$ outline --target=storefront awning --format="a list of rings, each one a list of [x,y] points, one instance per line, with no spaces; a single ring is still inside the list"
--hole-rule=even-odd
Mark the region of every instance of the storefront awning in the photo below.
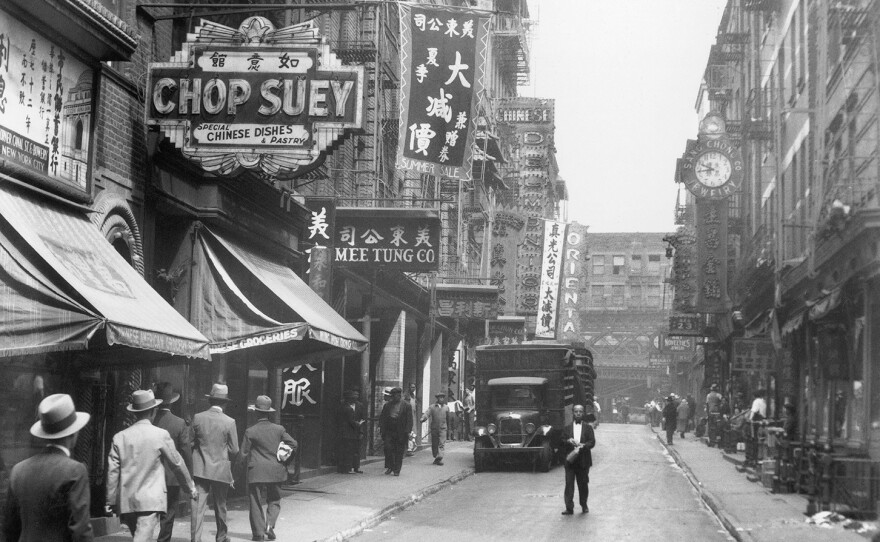
[[[781,336],[785,337],[800,328],[804,320],[805,310],[802,310],[798,312],[784,323],[781,329]]]
[[[773,309],[766,309],[745,325],[743,337],[748,338],[759,336],[766,336],[769,334],[772,321]]]
[[[813,321],[818,320],[822,318],[839,306],[841,299],[841,295],[842,289],[839,287],[834,289],[830,292],[817,299],[813,305],[809,308],[809,318]]]
[[[193,322],[211,341],[211,354],[220,354],[251,347],[269,345],[291,341],[301,341],[296,352],[298,358],[309,356],[312,361],[324,356],[337,356],[365,350],[368,340],[332,308],[288,267],[257,254],[238,243],[212,232],[204,225],[198,228],[199,247],[205,264],[199,274],[195,288],[200,298],[194,310]]]
[[[150,287],[135,269],[121,257],[83,212],[16,187],[0,179],[0,325],[0,356],[6,356],[85,349],[96,332],[103,328],[108,343],[170,354],[209,359],[208,340]]]

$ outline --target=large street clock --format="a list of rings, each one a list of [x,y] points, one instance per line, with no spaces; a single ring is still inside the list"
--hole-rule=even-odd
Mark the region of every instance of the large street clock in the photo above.
[[[701,123],[699,140],[690,142],[682,160],[681,169],[681,180],[694,195],[700,198],[717,199],[728,197],[739,189],[744,173],[743,162],[740,148],[733,144],[725,132],[723,118],[710,116]]]

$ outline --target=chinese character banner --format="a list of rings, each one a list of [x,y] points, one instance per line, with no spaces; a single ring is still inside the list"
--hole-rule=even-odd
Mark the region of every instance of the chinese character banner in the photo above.
[[[365,267],[383,266],[409,271],[430,271],[439,269],[440,233],[441,224],[439,216],[412,216],[412,214],[393,210],[349,211],[337,209],[334,228],[334,237],[332,241],[333,263],[348,267]]]
[[[563,250],[563,246],[565,242],[566,223],[547,220],[544,224],[544,239],[539,296],[538,317],[536,323],[535,338],[556,339],[556,323]]]
[[[696,245],[697,269],[697,311],[704,313],[725,313],[730,305],[727,288],[728,199],[716,200],[698,199],[696,205],[696,221],[697,241]]]
[[[408,6],[400,4],[401,41],[400,133],[397,160],[398,168],[419,173],[470,180],[473,159],[474,120],[479,100],[483,93],[483,80],[488,42],[488,29],[489,19],[465,10],[425,9],[419,6]]]
[[[87,175],[92,112],[92,93],[93,73],[88,66],[72,57],[68,52],[18,21],[6,12],[0,9],[0,156],[24,168],[62,181],[83,191],[87,190]]]

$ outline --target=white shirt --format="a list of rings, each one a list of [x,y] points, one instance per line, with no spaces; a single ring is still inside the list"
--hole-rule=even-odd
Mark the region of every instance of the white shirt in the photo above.
[[[760,414],[763,418],[766,418],[766,401],[762,398],[759,397],[754,399],[751,407],[750,414],[749,418],[751,419],[754,415],[756,413]]]
[[[584,421],[579,422],[573,422],[573,437],[576,442],[580,443],[581,439],[582,429]]]
[[[71,453],[69,449],[63,445],[57,444],[51,443],[53,444],[48,444],[47,447],[53,447],[58,449],[62,451],[67,457],[71,457]]]

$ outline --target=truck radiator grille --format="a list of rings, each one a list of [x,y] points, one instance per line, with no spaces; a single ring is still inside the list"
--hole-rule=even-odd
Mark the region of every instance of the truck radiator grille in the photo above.
[[[499,439],[502,444],[522,444],[522,425],[521,420],[512,418],[500,419],[498,425],[498,431]]]

